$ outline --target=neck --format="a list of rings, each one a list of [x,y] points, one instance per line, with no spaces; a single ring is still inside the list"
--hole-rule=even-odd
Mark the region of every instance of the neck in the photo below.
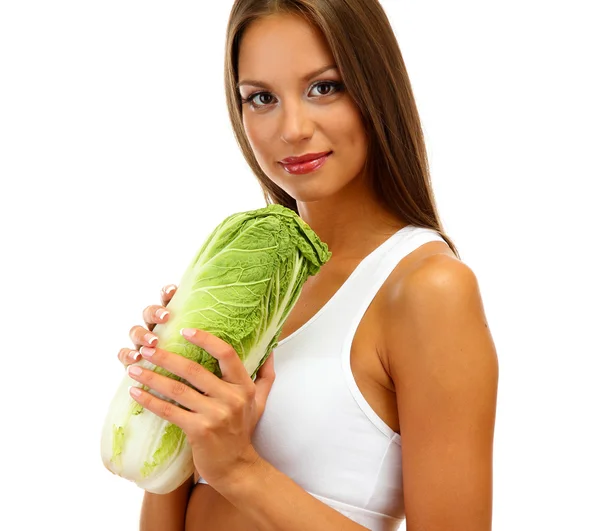
[[[383,241],[408,224],[387,211],[377,200],[367,186],[361,186],[358,179],[337,194],[322,200],[311,202],[297,202],[300,217],[309,224],[321,240],[325,242],[332,253],[332,260],[355,259],[361,259]]]

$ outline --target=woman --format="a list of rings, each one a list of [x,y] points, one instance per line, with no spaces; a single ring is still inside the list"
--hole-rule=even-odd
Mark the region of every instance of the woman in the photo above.
[[[130,376],[185,405],[191,411],[170,407],[146,393],[134,397],[140,404],[183,428],[194,448],[195,477],[167,495],[144,494],[140,528],[145,531],[396,529],[405,518],[408,530],[481,531],[491,529],[492,497],[492,456],[498,373],[497,358],[474,273],[462,262],[450,238],[443,233],[431,189],[422,130],[402,56],[385,13],[376,0],[239,0],[234,3],[228,29],[226,63],[227,102],[236,137],[269,202],[281,203],[299,213],[334,253],[330,261],[305,284],[300,298],[286,322],[277,348],[252,383],[232,349],[214,336],[193,329],[186,337],[219,359],[223,380],[182,358],[152,346],[152,327],[169,319],[166,307],[176,288],[163,291],[162,304],[147,307],[143,313],[147,328],[135,325],[129,333],[136,349],[122,349],[118,356],[126,366],[142,355],[171,371],[183,373],[205,396],[188,387],[175,396],[170,380],[144,372]],[[284,159],[307,154],[325,154],[316,162],[295,165]]]

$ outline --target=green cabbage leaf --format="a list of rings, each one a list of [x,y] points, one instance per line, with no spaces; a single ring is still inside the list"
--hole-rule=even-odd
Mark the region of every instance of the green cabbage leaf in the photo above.
[[[153,331],[159,339],[158,347],[196,361],[221,378],[218,361],[203,349],[185,340],[179,333],[181,328],[198,328],[219,337],[235,349],[252,379],[275,347],[284,323],[296,302],[308,277],[316,274],[331,256],[327,246],[295,212],[280,205],[270,205],[260,209],[231,215],[216,227],[201,247],[183,275],[176,292],[168,305],[170,316],[166,324],[157,324]],[[182,430],[141,407],[129,396],[128,387],[141,385],[126,374],[112,399],[102,430],[101,453],[105,467],[150,492],[163,494],[178,488],[193,472],[193,462],[190,447]],[[182,379],[144,359],[136,364],[178,380]]]

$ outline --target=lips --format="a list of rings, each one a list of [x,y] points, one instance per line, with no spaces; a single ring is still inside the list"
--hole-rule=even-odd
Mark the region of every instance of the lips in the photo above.
[[[311,153],[296,157],[289,157],[280,161],[280,163],[285,165],[294,164],[299,164],[307,162],[313,161],[331,153],[330,151],[326,152],[316,153]]]
[[[310,160],[307,162],[288,164],[282,164],[283,169],[288,173],[294,175],[301,175],[310,173],[315,171],[321,168],[331,156],[332,152],[324,152],[323,155],[318,158]]]

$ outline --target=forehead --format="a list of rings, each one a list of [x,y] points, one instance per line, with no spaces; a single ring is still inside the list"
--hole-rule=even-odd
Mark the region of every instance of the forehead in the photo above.
[[[280,80],[301,78],[307,73],[327,64],[334,64],[334,60],[325,38],[318,29],[312,26],[302,18],[292,15],[275,15],[253,22],[246,30],[240,43],[238,70],[239,80],[248,78],[276,83]]]

